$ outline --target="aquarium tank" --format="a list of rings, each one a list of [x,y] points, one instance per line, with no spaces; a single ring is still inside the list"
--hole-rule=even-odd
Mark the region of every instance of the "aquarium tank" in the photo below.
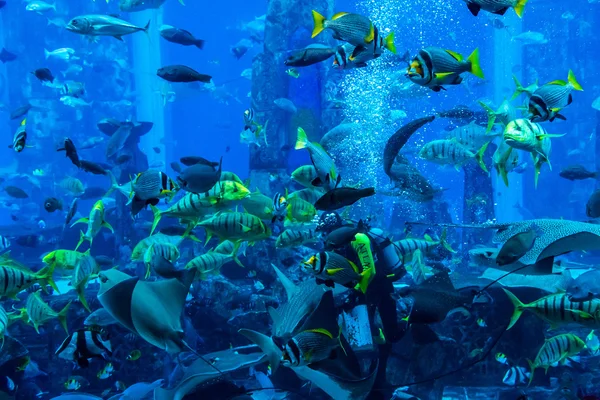
[[[327,400],[600,400],[600,53],[598,0],[281,0],[209,2],[194,0],[0,0],[0,115],[4,144],[0,150],[0,400]]]

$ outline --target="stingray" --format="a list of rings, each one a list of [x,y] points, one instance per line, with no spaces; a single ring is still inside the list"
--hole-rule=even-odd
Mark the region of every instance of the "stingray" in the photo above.
[[[190,285],[194,277],[192,270],[183,281],[175,279],[162,280],[153,282],[141,281],[137,277],[133,277],[114,269],[100,272],[100,289],[98,293],[98,300],[107,311],[121,324],[151,344],[172,354],[177,353],[189,348],[183,339],[183,330],[181,324],[181,317]]]
[[[276,309],[269,307],[268,310],[273,322],[272,332],[273,336],[284,338],[296,331],[302,320],[316,308],[325,290],[323,285],[317,285],[314,280],[308,280],[303,282],[297,286],[279,270],[276,266],[272,265],[276,273],[286,292],[288,301]]]
[[[453,285],[447,272],[441,272],[427,279],[420,285],[411,287],[405,290],[401,295],[413,297],[414,303],[408,321],[409,323],[428,324],[442,322],[450,311],[457,308],[463,307],[472,303],[474,294],[468,294],[459,292]]]
[[[535,264],[547,259],[574,251],[583,251],[600,249],[600,225],[582,222],[565,220],[543,219],[537,219],[501,225],[493,240],[496,243],[503,243],[518,233],[524,232],[537,227],[540,232],[533,246],[519,261],[526,265]]]
[[[154,400],[181,400],[189,393],[197,389],[197,387],[208,381],[220,376],[219,372],[199,359],[192,363],[189,367],[185,367],[184,377],[172,389],[156,388],[154,392]],[[203,357],[214,362],[214,366],[224,373],[227,373],[255,366],[267,360],[265,354],[261,352],[256,345],[234,348],[207,354]]]

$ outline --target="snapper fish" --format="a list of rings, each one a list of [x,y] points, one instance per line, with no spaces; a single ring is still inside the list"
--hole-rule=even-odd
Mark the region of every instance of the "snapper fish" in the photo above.
[[[139,31],[148,32],[150,22],[149,20],[144,28],[133,25],[128,22],[110,15],[92,14],[79,16],[70,20],[66,27],[67,30],[78,34],[89,36],[111,36],[122,41],[122,36],[134,33]]]
[[[462,81],[461,73],[468,72],[483,79],[484,75],[479,63],[479,50],[475,49],[467,59],[460,54],[453,51],[444,49],[437,47],[427,47],[419,51],[418,55],[412,60],[407,70],[406,76],[414,83],[431,89],[437,92],[444,89],[443,85],[459,85]]]
[[[572,70],[569,70],[567,81],[557,80],[551,82],[538,88],[529,98],[529,104],[528,108],[531,115],[530,118],[533,122],[541,122],[548,121],[552,122],[557,118],[565,120],[567,119],[559,113],[561,110],[572,103],[573,99],[571,94],[573,90],[582,91],[584,90],[577,80]]]
[[[312,34],[312,39],[326,29],[330,29],[334,32],[333,37],[338,40],[344,41],[355,46],[362,46],[372,43],[375,37],[375,26],[368,18],[358,14],[343,12],[337,13],[329,20],[315,10],[312,11],[314,26]]]

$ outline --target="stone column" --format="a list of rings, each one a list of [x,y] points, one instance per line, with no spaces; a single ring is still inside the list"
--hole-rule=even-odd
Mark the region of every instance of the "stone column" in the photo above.
[[[312,141],[318,141],[322,133],[320,128],[321,114],[321,107],[324,91],[322,84],[327,68],[323,64],[299,69],[301,77],[297,80],[285,74],[286,67],[284,62],[290,50],[303,48],[310,44],[325,40],[329,37],[323,34],[313,40],[311,36],[313,21],[310,10],[314,9],[324,15],[333,15],[333,0],[271,0],[268,5],[265,28],[264,51],[255,57],[253,61],[252,91],[251,104],[255,112],[256,121],[264,125],[268,120],[267,135],[269,146],[250,147],[250,170],[251,184],[267,194],[283,188],[270,187],[269,173],[280,174],[287,172],[287,155],[286,146],[294,146],[297,127],[302,126]],[[279,98],[290,98],[296,105],[298,112],[294,115],[278,108],[273,102]]]

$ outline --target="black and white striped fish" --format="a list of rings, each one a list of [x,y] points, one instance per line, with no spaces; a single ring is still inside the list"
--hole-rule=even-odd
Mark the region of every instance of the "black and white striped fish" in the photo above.
[[[530,374],[525,367],[514,366],[509,368],[503,378],[502,382],[507,385],[512,386],[517,386],[524,383],[529,380]]]
[[[111,344],[109,340],[103,341],[100,332],[94,330],[82,329],[73,333],[66,338],[55,353],[60,358],[76,362],[80,367],[84,368],[89,366],[89,360],[93,358],[101,358],[105,359],[112,354]]]
[[[0,236],[0,252],[4,252],[6,250],[10,248],[11,244],[10,240],[7,238],[3,236]]]
[[[531,115],[530,119],[535,122],[553,121],[557,118],[565,120],[566,118],[558,113],[564,108],[571,104],[573,100],[571,92],[574,90],[582,91],[583,89],[577,80],[572,70],[569,70],[568,81],[557,80],[544,85],[538,88],[529,99],[529,104],[528,108]]]

